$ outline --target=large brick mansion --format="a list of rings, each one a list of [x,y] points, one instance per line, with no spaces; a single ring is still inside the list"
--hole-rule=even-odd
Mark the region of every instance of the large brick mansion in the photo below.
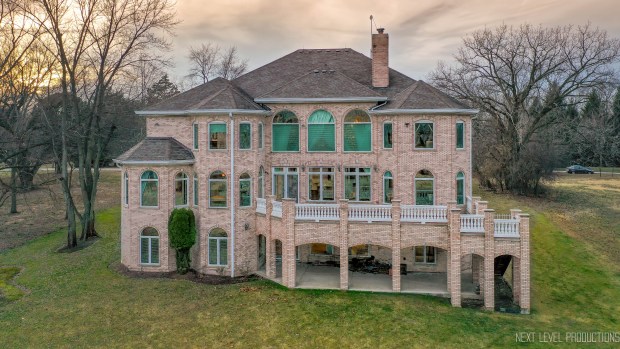
[[[167,220],[174,207],[188,207],[195,211],[199,236],[192,252],[192,267],[202,273],[236,276],[247,273],[259,273],[288,287],[304,287],[304,278],[314,271],[305,266],[323,266],[331,288],[357,289],[356,280],[365,280],[351,264],[366,261],[391,266],[389,274],[377,275],[377,284],[386,281],[384,290],[395,292],[420,292],[415,273],[437,279],[441,292],[428,292],[450,297],[453,305],[459,307],[464,294],[484,299],[485,308],[494,309],[497,260],[509,255],[510,279],[515,302],[524,313],[530,310],[530,268],[529,217],[518,210],[499,215],[478,197],[472,197],[472,119],[477,112],[422,81],[410,78],[388,67],[389,36],[381,28],[372,37],[371,58],[351,49],[300,49],[233,80],[218,78],[136,113],[146,118],[147,138],[115,160],[123,172],[121,244],[122,264],[135,271],[175,271],[175,253],[168,243]]]

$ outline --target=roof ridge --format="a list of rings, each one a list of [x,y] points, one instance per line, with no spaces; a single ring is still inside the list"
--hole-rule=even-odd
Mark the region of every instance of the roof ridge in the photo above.
[[[395,107],[400,108],[404,103],[407,99],[410,96],[418,89],[420,80],[416,80],[409,86],[400,92],[395,96],[393,100],[398,103]],[[402,95],[402,100],[399,101],[399,99]]]
[[[385,97],[384,95],[380,94],[374,90],[362,84],[354,79],[343,73],[338,70],[336,70],[332,69],[334,72],[346,78],[347,79],[371,92],[377,96]]]
[[[213,100],[214,98],[218,96],[224,91],[227,89],[227,85],[226,87],[220,89],[215,93],[209,96],[206,97],[208,98],[204,98],[193,104],[187,109],[196,109],[195,107],[203,104]]]
[[[260,98],[273,92],[278,90],[283,87],[289,85],[294,82],[299,80],[308,75],[314,73],[314,71],[310,71],[297,77],[297,78],[290,80],[286,82],[274,89],[264,93],[261,95],[254,98]]]
[[[440,90],[422,80],[419,81],[429,88],[434,95],[439,97],[442,99],[448,98],[447,99],[457,103],[463,105],[463,107],[468,107],[456,99],[449,95],[440,91]]]

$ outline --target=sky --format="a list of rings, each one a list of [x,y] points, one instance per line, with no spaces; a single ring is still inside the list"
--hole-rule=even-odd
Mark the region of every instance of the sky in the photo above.
[[[248,59],[249,71],[257,68],[297,49],[304,48],[350,48],[369,56],[370,46],[370,14],[374,17],[377,27],[383,27],[390,36],[389,66],[415,79],[425,79],[440,60],[449,62],[461,43],[464,35],[485,27],[492,28],[502,24],[517,25],[524,23],[547,26],[566,25],[582,25],[588,22],[605,30],[613,37],[620,37],[620,1],[614,0],[360,0],[177,0],[176,9],[180,22],[173,40],[173,49],[170,54],[174,65],[172,76],[178,81],[189,72],[188,55],[190,46],[198,47],[201,43],[212,43],[222,47],[237,46],[240,56]]]

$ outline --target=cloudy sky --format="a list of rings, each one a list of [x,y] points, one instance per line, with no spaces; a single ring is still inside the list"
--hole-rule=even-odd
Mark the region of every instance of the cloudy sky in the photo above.
[[[175,65],[173,75],[177,81],[188,72],[187,53],[190,47],[209,42],[225,47],[236,44],[241,56],[249,59],[249,68],[252,70],[299,48],[352,48],[369,56],[370,46],[370,26],[369,15],[373,15],[377,26],[386,28],[386,32],[390,34],[390,66],[416,79],[424,79],[435,66],[438,60],[449,60],[459,45],[463,35],[484,27],[494,27],[503,23],[510,24],[528,23],[547,26],[591,23],[609,32],[612,36],[620,37],[620,0],[392,0],[177,0],[177,14],[181,22],[176,31],[172,56]]]

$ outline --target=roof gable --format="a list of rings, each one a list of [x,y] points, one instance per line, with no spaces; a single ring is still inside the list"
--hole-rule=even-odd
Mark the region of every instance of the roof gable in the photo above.
[[[147,137],[113,161],[122,164],[141,163],[146,164],[150,163],[157,164],[161,164],[175,162],[182,162],[193,163],[194,156],[191,150],[175,139],[171,137]]]
[[[467,109],[468,107],[462,103],[435,88],[421,80],[419,80],[398,94],[385,105],[377,109],[381,110],[390,109],[405,109],[409,110],[416,109]]]

